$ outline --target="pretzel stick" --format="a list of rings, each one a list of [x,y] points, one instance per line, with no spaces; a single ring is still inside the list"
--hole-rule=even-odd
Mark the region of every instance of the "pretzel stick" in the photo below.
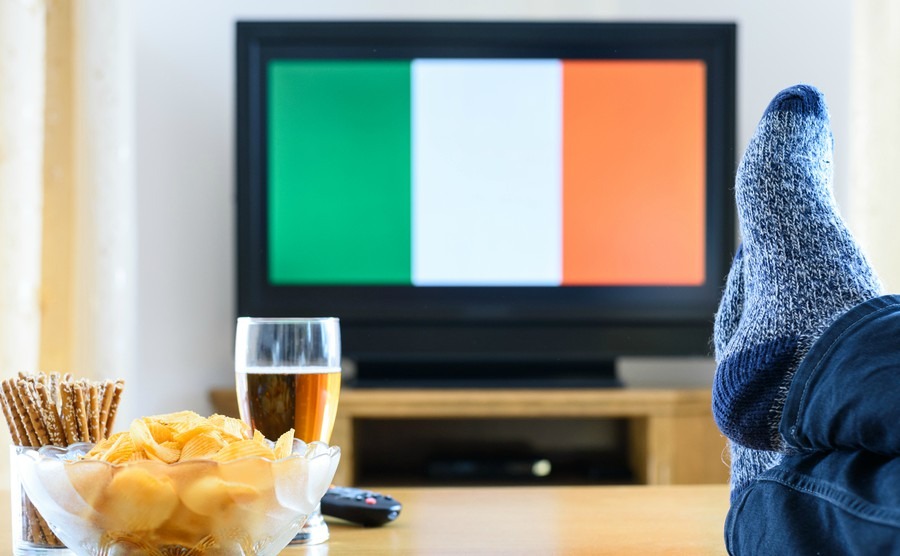
[[[29,442],[34,442],[31,446],[40,446],[40,438],[35,427],[35,418],[40,422],[40,414],[35,415],[31,404],[35,400],[31,397],[32,393],[27,388],[34,385],[26,379],[10,379],[3,382],[4,393],[13,399],[17,409],[18,420],[24,429]],[[22,496],[24,528],[22,533],[24,537],[36,544],[45,545],[49,543],[48,539],[56,539],[49,528],[20,486],[20,495]]]
[[[67,444],[60,419],[55,405],[52,404],[47,386],[42,382],[38,382],[35,386],[40,407],[44,423],[50,442],[57,446],[66,446]]]
[[[51,546],[63,547],[65,546],[59,538],[55,534],[49,524],[43,516],[37,511],[38,522],[47,541],[47,544]]]
[[[75,396],[71,382],[65,381],[60,384],[61,414],[61,419],[67,443],[68,444],[79,442],[79,437],[75,409]]]
[[[54,406],[58,406],[59,402],[59,381],[60,377],[59,373],[54,372],[49,375],[49,387],[50,401]]]
[[[2,405],[3,413],[7,423],[12,441],[14,445],[19,446],[21,445],[21,438],[19,435],[15,420],[12,415],[9,405],[4,393],[0,389],[0,405]]]
[[[56,405],[51,403],[51,399],[48,387],[49,380],[45,373],[38,376],[27,376],[21,383],[28,395],[29,403],[37,408],[41,421],[47,435],[48,442],[60,446],[66,446],[65,438],[62,434],[62,426],[59,422],[59,415],[56,410]],[[31,529],[31,537],[36,544],[44,544],[48,546],[62,546],[62,542],[53,532],[47,522],[28,497],[26,494],[24,502],[27,506],[28,518]]]
[[[49,378],[45,375],[44,379],[35,384],[35,388],[40,397],[41,405],[46,408],[50,408],[52,401],[51,387]]]
[[[56,538],[43,518],[32,503],[26,496],[23,502],[26,506],[26,511],[29,513],[27,517],[31,531],[31,537],[35,544],[55,544]]]
[[[48,375],[47,388],[47,392],[49,396],[49,400],[52,405],[58,408],[59,398],[59,373],[53,372]]]
[[[70,441],[99,440],[101,400],[101,384],[82,379],[76,382],[67,374],[62,382],[58,373],[18,373],[18,378],[0,381],[0,406],[7,421],[12,439],[17,444],[37,447],[49,444],[66,445]],[[44,547],[64,546],[19,486],[21,498],[22,530],[15,533],[25,540]],[[118,384],[116,389],[112,389],[109,404],[113,411],[106,416],[108,420],[113,419],[118,401],[116,394],[121,394],[122,385]]]
[[[40,405],[35,387],[35,382],[27,380],[20,380],[18,385],[19,394],[27,411],[39,443],[34,446],[42,446],[50,444],[49,436],[43,422],[43,417],[40,410]]]
[[[37,531],[44,540],[45,544],[52,546],[59,546],[63,544],[53,532],[49,525],[43,517],[32,504],[32,506],[34,513],[32,518],[33,522],[37,524]]]
[[[24,526],[23,537],[32,542],[39,545],[47,544],[41,528],[39,524],[39,515],[34,507],[29,500],[25,497],[22,502],[23,506],[23,510]]]
[[[21,422],[18,417],[18,411],[15,404],[15,400],[9,383],[12,379],[7,379],[0,381],[0,392],[2,390],[3,398],[9,406],[10,414],[16,427],[16,433],[22,441],[23,446],[27,441],[27,434]]]
[[[12,439],[15,445],[21,446],[28,440],[24,429],[18,419],[14,418],[14,409],[4,389],[0,388],[0,402],[2,402],[3,413],[7,421]]]
[[[89,443],[90,439],[89,422],[87,414],[87,402],[84,390],[84,381],[75,381],[73,385],[75,396],[75,410],[78,427],[80,441]]]
[[[45,388],[49,388],[50,382],[49,375],[45,373],[40,373],[40,374],[37,380],[36,384],[37,386],[37,383],[43,384]]]
[[[99,419],[101,431],[101,438],[107,438],[110,434],[111,431],[107,429],[107,423],[109,419],[109,413],[115,390],[115,382],[108,380],[101,386],[102,392],[102,400],[100,406],[100,412]]]
[[[115,382],[115,386],[113,395],[109,410],[109,413],[106,426],[106,430],[107,434],[111,433],[114,425],[116,414],[124,385],[123,379],[119,379]]]
[[[89,402],[89,417],[90,439],[91,442],[98,442],[101,438],[100,434],[99,403],[100,403],[98,384],[93,382],[88,385],[89,395],[88,404]]]
[[[3,389],[7,396],[12,402],[12,406],[15,410],[15,416],[18,422],[24,430],[25,434],[22,436],[23,444],[27,441],[27,444],[31,446],[38,446],[38,439],[32,426],[23,403],[14,384],[15,379],[9,379],[3,382]]]
[[[33,446],[35,438],[33,432],[25,425],[26,420],[23,416],[24,411],[20,411],[21,401],[15,396],[14,379],[2,380],[3,401],[4,409],[8,409],[13,423],[10,427],[11,435],[20,437],[17,444],[22,445],[27,443]],[[23,514],[22,530],[18,532],[22,539],[41,544],[43,540],[41,532],[34,525],[36,512],[22,489],[19,485],[19,495],[21,499]]]

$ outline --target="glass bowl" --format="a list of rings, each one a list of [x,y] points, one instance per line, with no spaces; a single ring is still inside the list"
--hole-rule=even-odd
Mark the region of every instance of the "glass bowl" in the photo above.
[[[193,460],[170,464],[153,461],[141,461],[118,464],[78,458],[90,450],[93,444],[81,443],[62,448],[50,446],[16,455],[17,470],[28,496],[59,538],[76,554],[95,556],[146,555],[155,556],[190,556],[275,555],[288,544],[318,504],[331,483],[339,461],[340,449],[318,442],[307,444],[295,438],[291,456],[278,460],[250,457],[223,463],[207,460]]]

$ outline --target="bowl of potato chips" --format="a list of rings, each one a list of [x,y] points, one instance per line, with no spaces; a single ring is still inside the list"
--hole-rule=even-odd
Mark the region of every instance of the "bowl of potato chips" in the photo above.
[[[318,442],[307,444],[294,438],[290,430],[272,443],[239,420],[218,415],[205,418],[190,411],[135,419],[128,430],[96,444],[80,443],[64,448],[49,446],[15,455],[17,470],[29,497],[60,539],[77,554],[96,556],[139,555],[169,556],[182,555],[275,555],[289,543],[319,502],[332,481],[340,457],[340,449]]]

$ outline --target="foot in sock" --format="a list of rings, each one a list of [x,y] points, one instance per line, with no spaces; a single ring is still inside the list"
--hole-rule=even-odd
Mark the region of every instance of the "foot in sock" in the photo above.
[[[738,276],[731,276],[716,321],[715,337],[717,368],[713,388],[713,414],[720,429],[733,442],[744,448],[774,452],[786,448],[777,430],[786,392],[796,367],[815,339],[835,318],[853,306],[879,294],[880,284],[837,212],[832,190],[832,138],[828,113],[822,96],[814,87],[799,85],[780,92],[768,106],[738,168],[735,187],[742,242],[740,257],[736,257]]]
[[[719,306],[715,316],[713,341],[716,356],[724,352],[739,323],[743,308],[744,291],[743,268],[743,246],[739,245],[733,259]]]
[[[722,362],[718,357],[724,353],[740,322],[743,311],[744,299],[744,274],[743,245],[739,245],[735,255],[729,273],[718,310],[715,316],[714,333],[714,345],[718,363]],[[732,482],[732,497],[736,498],[738,494],[751,479],[781,462],[782,455],[776,452],[752,449],[730,442],[730,462]]]

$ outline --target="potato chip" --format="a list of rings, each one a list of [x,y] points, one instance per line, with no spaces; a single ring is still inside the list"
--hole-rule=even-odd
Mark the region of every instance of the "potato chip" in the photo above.
[[[153,460],[165,463],[202,459],[226,462],[248,457],[260,457],[268,459],[282,459],[290,455],[293,447],[294,433],[293,428],[281,435],[273,447],[261,432],[254,430],[241,420],[217,414],[205,418],[191,411],[184,411],[135,419],[127,431],[119,433],[97,443],[84,458],[119,463],[135,461]]]
[[[135,447],[129,434],[120,433],[117,437],[112,445],[103,455],[100,459],[114,464],[121,463],[125,461],[130,461],[136,452]]]
[[[149,458],[142,452],[133,452],[130,457],[127,461],[131,462],[136,461],[147,461]]]
[[[156,442],[151,433],[149,427],[145,421],[140,419],[135,419],[130,426],[129,431],[135,450],[142,450],[150,459],[154,459],[166,463],[172,463],[179,460],[180,455],[180,449],[176,449]]]
[[[221,462],[230,461],[247,457],[261,457],[269,459],[275,459],[274,454],[272,449],[253,440],[241,440],[229,444],[213,455],[210,459]]]
[[[249,439],[253,437],[253,432],[249,426],[241,420],[225,416],[219,414],[215,414],[209,417],[209,422],[222,429],[225,434],[229,434],[237,439]]]
[[[208,533],[213,530],[219,519],[214,520],[191,511],[183,503],[178,505],[175,511],[160,529],[164,531],[168,544],[195,547],[206,538],[210,538]],[[205,554],[203,550],[197,549],[196,554]]]
[[[178,429],[180,425],[190,425],[197,422],[207,421],[207,420],[195,412],[188,410],[183,411],[158,415],[148,418],[168,425],[172,428]]]
[[[66,508],[73,513],[87,517],[98,505],[107,486],[113,478],[114,469],[102,462],[84,462],[78,465],[65,466],[66,474],[72,487],[77,491],[78,497],[64,497],[70,505]]]
[[[144,418],[147,419],[157,421],[171,429],[176,436],[203,424],[209,424],[207,419],[192,411],[180,411],[182,412],[171,413]]]
[[[179,499],[172,480],[165,476],[157,475],[138,467],[127,467],[118,471],[105,489],[96,509],[113,522],[105,525],[111,529],[131,531],[151,530],[156,528],[171,515],[178,503]]]
[[[282,459],[290,455],[293,447],[294,433],[294,429],[292,428],[280,436],[276,442],[274,449],[274,457],[277,459]]]
[[[220,436],[211,432],[207,432],[196,435],[184,444],[181,451],[180,461],[184,461],[194,459],[208,458],[214,455],[226,445]]]
[[[126,433],[117,433],[98,442],[85,456],[86,459],[102,459],[102,455],[112,447],[117,439],[117,438]]]
[[[216,436],[221,437],[218,433],[221,430],[204,419],[203,421],[191,426],[191,427],[176,433],[172,439],[175,441],[186,445],[189,441],[197,436],[212,433],[217,433]]]
[[[161,444],[167,441],[173,440],[173,430],[162,422],[155,420],[145,420],[145,422],[151,435],[156,442]]]
[[[251,486],[246,484],[225,481],[220,478],[212,476],[204,476],[193,482],[180,492],[180,497],[185,506],[193,512],[205,516],[214,515],[221,512],[236,503],[245,504],[259,497],[260,492]]]
[[[171,440],[160,443],[162,444],[159,445],[163,448],[172,450],[178,453],[180,459],[180,453],[182,449],[182,444]]]

